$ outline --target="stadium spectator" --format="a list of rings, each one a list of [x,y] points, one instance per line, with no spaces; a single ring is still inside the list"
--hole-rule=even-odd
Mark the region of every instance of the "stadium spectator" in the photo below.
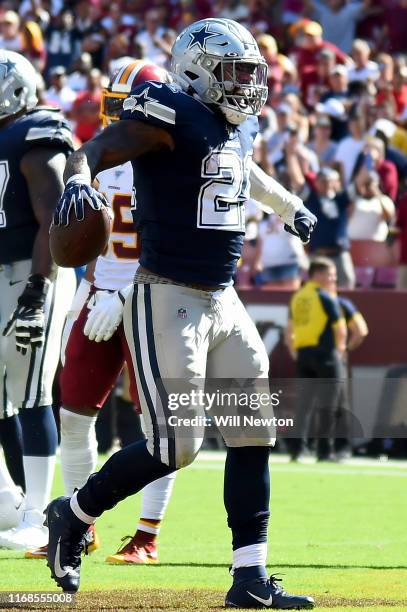
[[[303,99],[307,107],[311,109],[320,101],[321,97],[329,91],[329,80],[331,72],[335,65],[335,56],[331,49],[322,49],[318,56],[318,60],[315,70],[310,70],[305,73],[302,79],[302,91]]]
[[[331,121],[332,130],[331,137],[334,142],[338,142],[348,135],[348,119],[345,107],[342,101],[334,98],[330,98],[325,101],[318,103],[315,108],[317,115],[325,115],[329,117]]]
[[[67,70],[78,56],[80,49],[80,39],[78,31],[74,27],[74,18],[71,10],[63,10],[59,15],[55,16],[46,31],[45,36],[47,48],[47,54],[46,75],[48,75],[50,70],[56,66],[62,66]]]
[[[347,67],[341,64],[338,64],[333,67],[329,76],[329,87],[327,91],[321,95],[320,101],[323,102],[333,98],[345,102],[349,99],[348,82],[348,72]]]
[[[303,13],[304,9],[304,0],[282,0],[282,20],[285,25],[294,24],[299,21]]]
[[[262,34],[257,40],[260,51],[267,62],[268,68],[269,103],[271,103],[282,90],[282,86],[284,74],[284,61],[278,53],[277,43],[274,37],[268,34]]]
[[[406,49],[406,28],[405,24],[407,23],[407,6],[405,0],[381,0],[380,4],[381,4],[383,10],[385,27],[384,32],[384,39],[386,47],[391,53],[403,53]]]
[[[362,153],[358,163],[360,167],[359,172],[369,171],[371,170],[376,172],[380,179],[380,188],[382,192],[388,196],[391,200],[396,201],[398,190],[398,175],[396,165],[391,161],[385,159],[385,149],[383,141],[378,138],[368,138],[367,142]]]
[[[4,14],[0,16],[0,48],[6,49],[12,51],[21,52],[23,48],[23,42],[20,33],[20,19],[18,14],[11,10],[7,10]]]
[[[247,2],[242,2],[239,0],[230,0],[222,3],[218,3],[221,5],[218,15],[223,18],[231,19],[244,22],[249,19],[250,11],[249,7]]]
[[[301,90],[303,91],[307,84],[307,80],[310,72],[316,72],[320,53],[324,48],[329,50],[335,55],[335,63],[345,63],[348,57],[333,44],[323,40],[322,35],[323,31],[321,25],[317,22],[307,20],[303,20],[301,24],[294,30],[295,34],[295,47],[291,50],[296,63],[301,83]]]
[[[92,68],[92,59],[90,53],[84,52],[71,64],[71,71],[67,78],[67,83],[69,87],[77,93],[86,89],[87,81],[89,73]]]
[[[91,53],[93,66],[100,69],[102,68],[104,53],[104,47],[107,38],[107,34],[101,24],[100,19],[100,9],[98,4],[98,0],[77,0],[75,4],[75,27],[81,42],[81,51]]]
[[[291,126],[290,121],[292,113],[291,107],[286,103],[282,103],[275,109],[276,115],[277,129],[272,133],[268,139],[266,134],[263,142],[262,153],[262,166],[269,174],[273,174],[273,167],[283,160],[284,154],[283,148],[288,136],[288,133]]]
[[[30,20],[26,20],[21,27],[22,51],[25,56],[40,73],[43,71],[46,63],[46,49],[41,28],[37,22]]]
[[[156,64],[163,67],[166,66],[170,55],[171,46],[174,39],[174,35],[165,28],[159,11],[155,9],[151,9],[146,12],[144,21],[145,27],[140,33],[135,36],[135,41],[141,48],[143,56]]]
[[[353,205],[348,225],[348,235],[351,240],[371,240],[381,242],[386,241],[389,231],[389,226],[393,226],[395,219],[395,207],[393,201],[386,195],[381,192],[379,184],[380,178],[376,172],[363,168],[356,178],[353,188],[352,199]]]
[[[320,23],[323,29],[325,39],[335,45],[345,53],[349,54],[351,52],[353,39],[355,38],[355,33],[357,22],[362,16],[369,13],[371,4],[370,0],[366,0],[358,2],[347,2],[347,0],[329,0],[325,3],[320,0],[308,0],[305,2],[307,14]]]
[[[67,84],[66,71],[63,66],[56,66],[51,69],[50,74],[50,80],[51,86],[46,92],[46,100],[49,105],[62,109],[66,115],[69,115],[72,109],[72,106],[76,98],[76,94]]]
[[[317,155],[320,165],[330,165],[334,161],[337,148],[337,144],[331,139],[332,126],[329,116],[325,115],[321,115],[317,117],[314,128],[314,133],[313,137],[308,144],[308,147]]]
[[[303,194],[305,205],[318,217],[318,223],[312,235],[309,247],[310,255],[315,256],[329,256],[336,266],[339,287],[353,288],[355,284],[355,271],[349,250],[350,246],[348,231],[348,219],[351,212],[351,201],[346,191],[341,191],[340,178],[338,172],[325,166],[319,172],[315,180],[309,178],[311,189],[306,188]]]
[[[106,51],[104,62],[104,71],[111,75],[118,70],[124,65],[130,61],[130,42],[126,33],[120,33],[110,38]],[[140,55],[139,53],[134,53],[134,57]]]
[[[72,108],[72,118],[76,123],[74,132],[76,136],[82,143],[92,138],[101,123],[100,114],[100,108],[102,92],[102,75],[99,69],[93,68],[90,72],[87,81],[87,89],[78,94]]]
[[[339,163],[343,177],[345,185],[349,184],[353,178],[357,162],[365,144],[365,132],[366,128],[365,119],[359,109],[355,109],[349,116],[348,127],[350,134],[339,142],[335,157],[335,161]]]
[[[259,244],[259,261],[257,266],[258,272],[256,276],[256,284],[267,288],[268,285],[282,287],[290,289],[297,289],[300,285],[300,275],[302,269],[307,269],[308,264],[303,245],[290,234],[286,232],[280,218],[276,215],[272,214],[260,222],[258,242]]]
[[[379,68],[378,64],[370,59],[371,50],[368,43],[365,40],[357,39],[353,42],[351,54],[354,64],[349,70],[348,73],[349,82],[356,81],[376,81],[380,76]]]

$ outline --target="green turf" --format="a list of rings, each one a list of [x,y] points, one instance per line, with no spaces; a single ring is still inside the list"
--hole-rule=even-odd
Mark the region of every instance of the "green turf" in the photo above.
[[[358,607],[376,611],[393,604],[392,610],[407,610],[407,535],[405,524],[407,513],[407,468],[392,465],[360,466],[329,464],[305,465],[272,463],[272,511],[269,556],[270,571],[284,573],[284,584],[289,590],[311,594],[325,606],[348,610]],[[105,556],[117,548],[121,537],[133,532],[138,517],[139,499],[128,499],[98,521],[97,526],[102,542],[101,549],[83,561],[82,591],[145,589],[200,589],[189,603],[185,601],[185,608],[213,609],[214,602],[205,599],[210,592],[220,604],[230,581],[228,569],[230,562],[230,534],[226,527],[222,496],[223,463],[221,457],[206,456],[178,475],[173,496],[160,536],[160,565],[143,567],[111,566],[104,563]],[[0,590],[55,590],[43,561],[22,559],[20,553],[0,550]],[[62,491],[59,469],[54,492],[59,495]],[[162,609],[158,604],[150,608],[146,601],[145,609]],[[202,592],[202,608],[198,606]]]

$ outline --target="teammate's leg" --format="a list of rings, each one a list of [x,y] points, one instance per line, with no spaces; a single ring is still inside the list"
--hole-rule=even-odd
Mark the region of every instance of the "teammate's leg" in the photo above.
[[[23,462],[23,445],[21,425],[20,421],[17,415],[14,415],[0,419],[0,443],[3,449],[6,466],[15,485],[20,487],[25,492],[25,480]]]
[[[7,469],[7,466],[0,459],[0,530],[7,530],[17,526],[20,520],[22,512],[24,499],[24,495],[20,487],[17,487],[13,481]]]
[[[12,311],[16,304],[18,297],[17,288],[20,283],[14,283],[13,278],[13,266],[0,266],[0,294],[2,298],[0,302],[0,418],[0,443],[3,448],[7,469],[14,483],[25,490],[25,482],[22,455],[22,441],[21,426],[16,413],[7,395],[7,374],[5,365],[8,348],[7,340],[2,334],[4,328]],[[7,474],[7,479],[11,487],[13,486]],[[4,482],[1,488],[6,488]]]
[[[62,330],[66,312],[74,292],[76,283],[73,271],[60,269],[55,280],[50,287],[45,305],[45,337],[44,346],[40,349],[30,349],[25,356],[16,351],[14,335],[7,337],[5,362],[7,379],[7,391],[12,405],[20,408],[20,416],[23,438],[24,465],[26,485],[26,500],[23,522],[14,533],[2,534],[1,542],[3,546],[19,549],[41,546],[46,543],[47,533],[43,526],[42,512],[49,499],[54,470],[57,441],[57,432],[52,410],[52,385],[59,358],[59,352]],[[20,281],[28,277],[31,265],[29,261],[13,263],[11,275]],[[18,295],[12,296],[11,311],[17,301]],[[22,288],[16,283],[19,292]]]

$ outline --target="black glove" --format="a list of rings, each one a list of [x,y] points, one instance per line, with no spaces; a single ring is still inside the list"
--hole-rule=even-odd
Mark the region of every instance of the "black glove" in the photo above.
[[[68,226],[72,208],[77,221],[82,221],[85,217],[85,203],[95,210],[100,210],[104,207],[109,208],[108,202],[105,197],[91,186],[75,181],[73,181],[65,186],[65,189],[58,203],[53,216],[53,225],[58,226]]]
[[[303,205],[295,214],[294,221],[292,226],[285,224],[284,229],[288,232],[300,238],[303,243],[306,244],[310,241],[311,235],[317,222],[316,216],[312,213]]]
[[[48,290],[51,283],[47,278],[39,274],[33,274],[29,278],[25,288],[18,300],[18,304],[15,310],[11,316],[3,332],[3,336],[9,336],[15,329],[16,347],[17,351],[25,355],[29,346],[33,348],[41,348],[44,341],[44,331],[45,325],[44,306]]]

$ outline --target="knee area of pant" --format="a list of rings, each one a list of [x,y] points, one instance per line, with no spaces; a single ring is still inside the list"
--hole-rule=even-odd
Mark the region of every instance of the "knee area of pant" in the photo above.
[[[181,442],[177,440],[177,444],[175,462],[175,469],[183,468],[191,464],[195,459],[202,445],[203,439],[192,439],[190,440],[186,439],[181,441]]]

